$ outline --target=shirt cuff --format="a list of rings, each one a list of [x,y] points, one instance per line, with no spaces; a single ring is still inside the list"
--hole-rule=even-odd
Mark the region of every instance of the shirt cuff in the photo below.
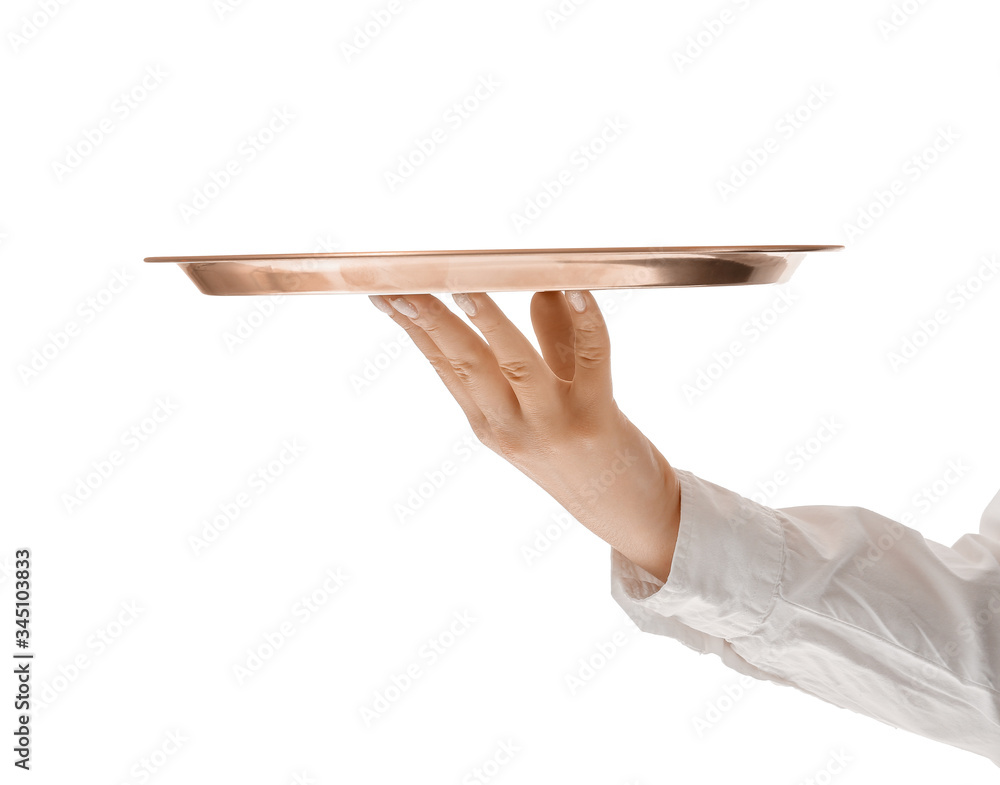
[[[612,548],[612,596],[640,629],[650,632],[662,628],[662,617],[670,617],[700,632],[726,639],[752,634],[765,620],[773,607],[778,592],[784,556],[784,543],[780,520],[773,510],[684,470],[675,469],[681,489],[680,525],[668,581],[664,583]]]

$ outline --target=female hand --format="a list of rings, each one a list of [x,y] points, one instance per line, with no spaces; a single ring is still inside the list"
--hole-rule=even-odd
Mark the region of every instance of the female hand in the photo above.
[[[483,337],[433,295],[371,296],[372,302],[402,327],[433,366],[466,415],[476,438],[542,487],[574,517],[628,559],[666,583],[679,527],[680,490],[676,475],[662,454],[620,411],[612,395],[609,334],[595,298],[588,291],[536,292],[531,301],[531,319],[543,357],[485,293],[452,295]]]

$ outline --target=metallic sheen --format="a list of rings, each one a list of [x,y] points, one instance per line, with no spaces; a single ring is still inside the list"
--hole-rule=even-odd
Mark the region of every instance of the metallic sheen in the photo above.
[[[146,263],[177,263],[203,293],[213,295],[249,295],[327,293],[394,294],[616,289],[627,288],[713,286],[782,283],[788,280],[807,252],[843,249],[839,245],[788,246],[647,247],[631,248],[522,249],[332,253],[225,256],[148,257]]]

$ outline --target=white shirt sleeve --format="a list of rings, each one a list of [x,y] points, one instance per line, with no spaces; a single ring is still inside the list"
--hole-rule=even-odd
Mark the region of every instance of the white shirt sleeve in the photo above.
[[[811,506],[771,509],[683,470],[675,469],[681,485],[680,528],[670,573],[666,584],[611,549],[611,595],[642,631],[673,637],[699,652],[717,654],[726,665],[743,674],[789,686],[896,727],[985,756],[1000,767],[1000,492],[983,515],[979,533],[965,534],[950,548],[924,538],[919,532],[860,506]]]

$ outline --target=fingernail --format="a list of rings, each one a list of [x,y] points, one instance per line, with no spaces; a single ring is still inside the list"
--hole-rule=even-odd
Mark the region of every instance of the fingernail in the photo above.
[[[476,305],[469,295],[464,293],[456,293],[452,295],[455,302],[468,316],[475,316],[477,312],[477,308]]]
[[[581,292],[575,290],[566,292],[566,296],[572,308],[577,312],[583,312],[586,307],[586,301]]]
[[[416,308],[413,304],[402,297],[397,297],[390,300],[391,305],[400,313],[410,318],[415,318],[418,316],[418,312]]]
[[[394,311],[381,295],[368,295],[371,301],[379,310],[388,315],[392,315]]]

